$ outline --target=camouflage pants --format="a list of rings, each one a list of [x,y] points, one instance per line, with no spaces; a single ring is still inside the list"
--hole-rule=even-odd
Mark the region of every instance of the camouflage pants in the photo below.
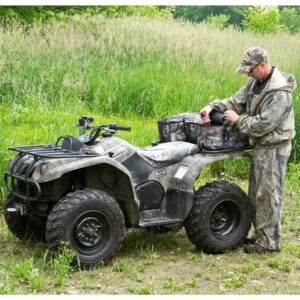
[[[268,249],[280,249],[281,223],[281,207],[283,195],[283,184],[285,171],[287,163],[291,150],[291,141],[287,141],[276,145],[268,146],[258,146],[254,148],[252,156],[250,177],[249,184],[249,197],[253,207],[252,220],[258,238],[256,243]]]

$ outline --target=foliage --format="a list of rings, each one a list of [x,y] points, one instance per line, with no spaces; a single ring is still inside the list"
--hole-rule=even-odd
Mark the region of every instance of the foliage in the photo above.
[[[289,7],[283,6],[276,7],[248,6],[176,6],[174,13],[174,18],[179,18],[188,20],[194,22],[205,22],[212,17],[217,17],[221,15],[229,16],[229,19],[225,23],[228,25],[233,25],[236,27],[243,28],[250,31],[265,33],[275,33],[283,29],[293,34],[294,34],[300,31],[300,6],[293,6]]]
[[[299,185],[300,179],[300,164],[296,163],[290,163],[288,166],[287,174],[286,177],[287,177],[289,181],[289,185],[295,187]]]
[[[8,23],[11,21],[17,20],[24,24],[31,24],[39,22],[43,22],[51,20],[61,20],[65,17],[69,15],[80,14],[84,12],[89,12],[93,11],[97,12],[96,8],[82,7],[66,7],[60,6],[62,7],[40,6],[6,6],[4,7],[0,7],[0,19],[2,23]]]
[[[130,16],[134,15],[141,16],[145,16],[151,18],[163,17],[166,18],[172,18],[172,14],[175,8],[172,6],[168,6],[162,9],[161,9],[157,6],[102,6],[104,7],[99,8],[99,12],[105,13],[107,15],[126,15]]]
[[[131,15],[145,16],[152,18],[157,18],[161,17],[166,18],[172,18],[172,14],[175,8],[172,6],[168,6],[162,9],[156,6],[111,6],[106,6],[12,6],[0,7],[0,21],[5,24],[17,19],[20,22],[24,24],[31,24],[39,22],[56,21],[54,20],[67,21],[72,16],[76,15],[87,16],[91,16],[103,13],[107,16]]]
[[[119,260],[114,260],[113,263],[113,267],[114,271],[121,273],[121,272],[125,272],[128,267],[128,260],[126,259],[117,259]]]
[[[38,6],[6,6],[0,7],[0,23],[7,25],[16,20],[27,26],[37,23],[44,23],[58,21],[68,21],[74,16],[86,18],[100,14],[110,17],[118,17],[123,15],[132,16],[143,16],[151,19],[160,18],[170,19],[177,18],[183,19],[195,22],[205,22],[221,28],[230,25],[255,32],[274,33],[282,29],[294,34],[300,31],[300,7],[296,6],[287,7],[283,6],[276,7],[246,6],[156,6],[152,5],[144,6],[109,5],[101,6]]]
[[[205,23],[209,25],[214,26],[218,28],[223,28],[227,26],[229,21],[230,17],[229,15],[220,14],[220,15],[213,16],[213,15],[208,16],[205,20]]]
[[[239,27],[244,17],[244,13],[246,10],[246,6],[176,6],[176,9],[174,13],[174,18],[182,18],[190,21],[197,22],[202,22],[211,16],[215,16],[224,15],[230,16],[228,23]]]
[[[55,137],[66,132],[55,132],[54,127],[60,124],[59,130],[66,129],[66,123],[62,123],[55,115],[58,110],[73,114],[69,122],[83,110],[98,113],[103,116],[116,115],[127,118],[131,116],[150,117],[152,130],[157,134],[156,119],[185,111],[198,111],[200,107],[215,99],[228,97],[238,90],[245,82],[246,78],[234,72],[244,50],[253,45],[266,46],[271,56],[271,62],[289,73],[293,73],[298,81],[300,74],[298,49],[300,45],[298,37],[283,33],[277,37],[270,36],[266,42],[266,36],[238,31],[232,28],[220,29],[203,24],[136,17],[110,18],[98,15],[87,18],[70,17],[68,22],[56,22],[49,24],[34,24],[25,30],[20,24],[14,23],[9,31],[0,27],[0,58],[1,74],[0,89],[1,117],[0,122],[1,150],[0,155],[1,161],[0,170],[2,174],[6,167],[9,154],[7,148],[14,144],[43,143],[46,136],[53,143]],[[299,160],[300,150],[299,146],[300,132],[296,132],[292,157],[294,161]],[[299,126],[300,114],[299,106],[295,105],[296,126]],[[33,111],[47,113],[39,116],[32,117]],[[300,90],[296,89],[294,95],[297,104]],[[244,168],[234,167],[238,173]],[[219,173],[223,173],[223,166],[219,167]],[[52,125],[48,131],[46,122]],[[279,38],[285,42],[278,43]]]
[[[129,291],[131,294],[140,295],[147,295],[154,294],[153,290],[152,288],[148,286],[136,287],[135,285],[131,285],[129,289]]]
[[[280,19],[281,17],[278,8],[272,7],[267,7],[267,8],[256,6],[258,7],[249,7],[247,12],[245,16],[245,20],[241,21],[245,30],[254,32],[265,33],[276,33],[284,28],[280,23]]]
[[[31,288],[32,291],[39,291],[44,287],[45,281],[45,277],[43,273],[43,265],[40,265],[34,262],[33,258],[31,258],[26,260],[19,263],[17,263],[12,272],[14,279],[19,282],[28,284]]]
[[[246,283],[247,279],[246,275],[242,274],[243,273],[234,274],[230,273],[232,274],[226,274],[226,275],[223,281],[224,281],[226,287],[231,288],[235,288],[243,286]]]
[[[53,275],[55,279],[55,283],[59,288],[63,288],[64,286],[65,280],[69,275],[71,272],[71,267],[70,265],[74,257],[74,252],[69,249],[66,245],[62,245],[62,246],[56,256],[50,261],[51,267],[51,272]]]
[[[285,7],[281,10],[280,15],[281,13],[281,23],[288,31],[292,33],[296,33],[300,31],[300,16],[295,8],[289,8]]]

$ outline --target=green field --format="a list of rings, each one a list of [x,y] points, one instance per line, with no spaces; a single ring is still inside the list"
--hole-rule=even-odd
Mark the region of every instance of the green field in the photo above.
[[[147,130],[145,135],[130,140],[139,146],[145,146],[158,136],[156,122],[158,118],[186,111],[197,111],[211,100],[230,96],[245,83],[247,77],[239,75],[235,71],[244,50],[257,44],[268,49],[272,63],[283,70],[294,74],[298,82],[300,77],[300,58],[297,51],[300,46],[299,36],[283,33],[275,35],[263,35],[246,33],[232,29],[218,29],[199,24],[168,20],[152,20],[134,17],[114,18],[106,18],[100,15],[88,18],[74,18],[69,22],[44,25],[36,24],[26,30],[17,24],[9,28],[0,28],[0,68],[1,72],[0,91],[0,134],[1,140],[0,159],[0,177],[4,172],[11,153],[6,152],[10,145],[54,142],[57,136],[70,132],[72,126],[82,114],[96,116],[98,123],[107,122],[114,116],[119,117],[121,123],[132,123],[133,131]],[[296,162],[300,161],[300,133],[295,137],[291,161]],[[297,129],[300,123],[299,88],[294,94]],[[141,129],[141,118],[146,121]]]
[[[76,134],[78,129],[73,126],[81,115],[94,116],[96,125],[114,122],[132,127],[132,132],[122,132],[120,136],[138,147],[143,147],[158,139],[157,119],[181,112],[197,111],[211,100],[230,96],[245,83],[247,77],[238,75],[235,70],[245,49],[254,46],[261,46],[267,48],[272,63],[284,71],[295,75],[296,79],[300,83],[300,36],[283,33],[275,35],[250,34],[232,29],[218,29],[199,24],[169,20],[152,20],[134,17],[110,18],[96,16],[88,18],[74,18],[67,22],[44,25],[35,24],[25,29],[16,24],[8,28],[0,28],[0,140],[0,175],[2,179],[9,159],[14,154],[7,150],[9,146],[48,143],[53,143],[59,135]],[[102,266],[92,271],[74,272],[68,268],[68,252],[64,253],[59,257],[50,257],[45,246],[20,242],[9,233],[0,214],[0,241],[2,248],[0,259],[0,294],[45,293],[161,294],[210,294],[214,293],[259,294],[300,293],[299,219],[300,203],[299,175],[300,171],[300,133],[298,129],[286,178],[283,223],[283,252],[279,254],[247,257],[240,249],[224,255],[212,256],[197,252],[185,236],[184,231],[160,236],[140,230],[129,232],[119,255],[107,266]],[[240,183],[246,191],[249,162],[246,157],[215,164],[207,173],[211,181],[217,176]],[[299,87],[294,94],[297,130],[300,124]],[[1,179],[1,207],[6,193]]]
[[[287,174],[283,208],[281,253],[248,255],[243,253],[243,248],[239,248],[221,255],[210,255],[196,251],[195,247],[188,239],[183,228],[178,232],[160,234],[143,229],[132,229],[128,231],[120,251],[111,262],[88,271],[74,270],[69,267],[70,254],[67,250],[56,256],[50,255],[45,244],[34,244],[27,242],[23,242],[12,236],[4,224],[3,216],[0,214],[0,241],[2,250],[0,256],[0,294],[120,294],[225,294],[239,294],[298,295],[300,291],[299,283],[300,279],[300,214],[299,165],[291,165],[292,170]],[[243,188],[247,188],[247,181],[233,180]],[[209,181],[214,179],[208,176]]]

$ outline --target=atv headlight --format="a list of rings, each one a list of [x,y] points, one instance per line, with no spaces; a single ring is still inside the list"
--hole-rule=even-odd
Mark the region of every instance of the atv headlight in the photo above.
[[[42,177],[46,172],[48,168],[46,163],[42,163],[40,166],[40,173]]]
[[[8,170],[10,171],[12,166],[13,160],[13,158],[10,158],[8,164]]]
[[[14,165],[16,160],[18,160],[18,162],[22,161],[23,163],[24,161],[29,159],[29,157],[30,156],[26,155],[21,158],[19,157],[21,156],[17,155],[9,159],[8,166],[8,171],[12,171],[11,169],[13,165]]]
[[[36,167],[32,175],[32,177],[34,180],[38,180],[43,176],[44,176],[48,168],[46,163],[42,163]]]

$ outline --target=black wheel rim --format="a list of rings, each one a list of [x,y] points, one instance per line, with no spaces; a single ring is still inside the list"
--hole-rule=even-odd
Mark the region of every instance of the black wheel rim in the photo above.
[[[109,220],[105,215],[100,212],[96,211],[88,211],[79,216],[76,220],[73,227],[72,238],[72,243],[76,251],[81,254],[86,255],[96,254],[102,251],[109,243],[110,238],[111,234],[111,224]]]
[[[214,234],[220,238],[225,237],[235,232],[239,224],[240,224],[241,214],[240,208],[232,201],[228,200],[224,200],[216,205],[212,211],[211,218],[211,229]]]

